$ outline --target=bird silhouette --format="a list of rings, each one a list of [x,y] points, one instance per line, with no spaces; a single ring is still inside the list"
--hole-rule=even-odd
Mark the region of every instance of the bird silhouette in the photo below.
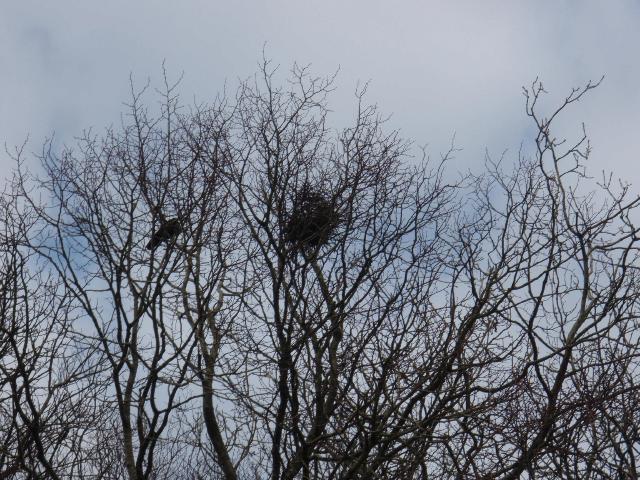
[[[174,238],[182,232],[182,228],[178,218],[174,218],[163,222],[157,230],[152,234],[151,238],[146,247],[147,249],[152,251],[156,249],[161,243],[166,242]]]

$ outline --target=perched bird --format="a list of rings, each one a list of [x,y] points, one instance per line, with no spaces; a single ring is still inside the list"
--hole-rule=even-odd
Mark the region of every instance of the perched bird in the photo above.
[[[149,250],[155,250],[162,242],[166,242],[174,238],[182,232],[182,228],[179,219],[175,218],[163,222],[157,230],[153,234],[146,247]]]

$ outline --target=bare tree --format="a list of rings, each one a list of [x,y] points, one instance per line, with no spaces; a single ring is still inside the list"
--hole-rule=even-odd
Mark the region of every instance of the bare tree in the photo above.
[[[20,231],[2,241],[7,248],[3,311],[25,302],[9,291],[38,292],[57,307],[32,308],[22,324],[5,324],[1,346],[17,358],[71,358],[60,391],[75,393],[57,404],[59,415],[48,414],[46,399],[59,387],[33,379],[26,390],[40,406],[20,416],[25,407],[13,403],[24,392],[14,379],[34,376],[7,362],[0,412],[14,419],[4,431],[0,468],[56,478],[392,479],[405,478],[613,478],[637,478],[638,434],[638,231],[631,220],[639,201],[609,179],[593,183],[582,166],[590,154],[586,134],[573,143],[554,137],[552,122],[597,84],[574,90],[547,118],[538,114],[538,101],[545,92],[538,81],[525,91],[527,111],[538,131],[533,152],[521,153],[513,169],[487,158],[485,173],[454,178],[445,168],[453,149],[437,161],[411,155],[412,149],[358,93],[355,124],[339,132],[329,127],[327,98],[334,78],[317,78],[294,66],[288,87],[279,87],[267,61],[255,79],[242,84],[235,97],[187,109],[178,105],[177,86],[165,81],[160,111],[153,116],[143,104],[144,91],[135,92],[124,125],[99,137],[87,131],[75,149],[44,150],[42,179],[19,173],[6,201],[12,204],[4,225]],[[79,440],[69,445],[50,436],[27,448],[21,432],[37,436],[67,426]],[[17,281],[29,262],[39,266],[39,276]],[[34,340],[26,329],[36,325],[49,336]],[[32,368],[56,372],[56,363],[42,361]],[[84,425],[82,409],[94,416]]]
[[[178,412],[191,410],[195,393],[188,387],[195,379],[191,364],[196,361],[196,330],[189,327],[180,308],[182,291],[188,290],[189,262],[195,262],[188,249],[206,249],[211,235],[210,212],[215,211],[214,176],[218,168],[208,147],[216,148],[211,136],[218,125],[207,125],[204,117],[193,131],[190,125],[179,125],[171,86],[167,86],[162,126],[149,118],[134,93],[130,111],[130,123],[120,134],[110,131],[99,141],[88,131],[78,145],[79,154],[68,148],[59,157],[47,149],[42,157],[46,178],[37,181],[48,198],[37,202],[24,190],[20,191],[30,212],[38,218],[40,231],[26,240],[29,248],[56,272],[75,309],[81,313],[76,333],[92,350],[92,358],[102,366],[93,381],[106,386],[97,402],[114,415],[102,433],[110,432],[113,438],[104,437],[100,441],[103,447],[118,453],[112,476],[120,476],[119,463],[129,478],[159,478],[169,467],[170,458],[156,454],[171,449],[164,444],[171,441],[180,442],[189,434],[178,421]],[[180,221],[181,230],[149,250],[145,248],[148,241],[170,217]],[[207,267],[198,265],[198,281],[207,282]],[[197,216],[201,219],[192,224],[190,219]],[[19,189],[27,186],[23,177]],[[188,308],[206,308],[193,304]],[[210,285],[216,291],[214,278]]]
[[[37,260],[31,251],[23,247],[25,237],[35,226],[35,216],[15,216],[17,197],[6,196],[2,200],[2,217],[0,221],[0,260],[2,267],[2,276],[0,280],[0,415],[0,478],[63,478],[76,475],[88,464],[96,460],[98,453],[92,440],[103,413],[94,399],[105,387],[95,379],[100,370],[88,354],[90,347],[82,343],[76,334],[74,324],[80,320],[61,281]]]

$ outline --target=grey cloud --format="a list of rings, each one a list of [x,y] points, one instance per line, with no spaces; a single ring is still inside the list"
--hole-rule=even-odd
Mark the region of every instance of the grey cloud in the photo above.
[[[584,120],[594,144],[593,170],[612,169],[615,174],[640,185],[640,170],[633,162],[640,141],[636,133],[640,122],[640,68],[634,58],[640,39],[638,3],[632,1],[536,2],[337,1],[305,2],[278,0],[267,2],[223,2],[195,1],[176,2],[138,1],[86,2],[63,0],[55,2],[17,1],[3,6],[0,53],[6,73],[1,76],[0,141],[17,145],[30,131],[33,150],[54,129],[60,141],[68,141],[86,127],[100,128],[117,121],[128,95],[129,72],[142,84],[148,76],[159,81],[161,63],[165,59],[171,76],[184,71],[183,98],[211,99],[226,83],[230,87],[254,72],[266,41],[267,54],[286,71],[291,62],[312,63],[316,74],[330,73],[340,66],[336,92],[331,100],[336,124],[345,124],[351,116],[354,104],[353,91],[358,82],[371,80],[368,97],[386,113],[394,113],[389,123],[420,144],[429,142],[432,155],[446,149],[455,131],[457,144],[463,149],[454,165],[462,170],[482,162],[485,147],[496,156],[506,147],[515,154],[522,140],[530,133],[530,123],[525,116],[521,88],[539,75],[551,93],[550,105],[573,87],[607,74],[602,86],[574,109],[563,125],[563,131],[572,132]]]

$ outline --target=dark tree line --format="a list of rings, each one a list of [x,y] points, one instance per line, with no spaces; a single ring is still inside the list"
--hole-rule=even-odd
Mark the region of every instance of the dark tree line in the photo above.
[[[327,97],[333,82],[294,67],[288,88],[278,86],[267,63],[255,81],[243,83],[234,97],[188,108],[179,104],[176,85],[165,84],[161,111],[152,115],[144,102],[145,91],[134,92],[123,124],[100,135],[87,131],[74,147],[56,151],[46,144],[38,175],[25,171],[22,150],[15,151],[16,173],[3,195],[0,228],[0,478],[159,479],[518,479],[629,479],[638,477],[639,429],[639,310],[637,197],[609,179],[594,183],[584,170],[589,151],[586,134],[572,142],[554,137],[553,121],[598,84],[574,90],[556,110],[540,115],[537,102],[545,93],[539,81],[526,90],[526,112],[538,131],[531,154],[520,153],[513,166],[487,159],[485,172],[454,177],[446,168],[450,152],[437,161],[411,156],[412,148],[358,95],[354,125],[338,132],[329,127]]]

